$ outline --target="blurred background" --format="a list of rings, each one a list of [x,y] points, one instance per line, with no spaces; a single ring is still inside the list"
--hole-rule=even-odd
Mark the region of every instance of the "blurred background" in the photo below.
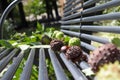
[[[17,31],[24,31],[27,27],[27,30],[31,29],[31,28],[35,28],[37,24],[37,22],[41,22],[40,23],[45,25],[46,26],[50,26],[48,27],[53,26],[51,27],[55,26],[59,27],[60,25],[61,24],[57,21],[59,21],[63,15],[63,9],[65,2],[65,0],[22,0],[22,2],[21,2],[13,9],[12,10],[7,17],[7,19],[5,21],[3,27],[4,25],[4,33],[8,32],[7,33],[9,34],[4,34],[5,36],[5,38],[9,38],[9,36],[13,34]],[[0,17],[1,15],[6,8],[13,0],[1,0],[0,3]],[[51,25],[52,24],[54,25]],[[32,29],[33,30],[35,29]]]

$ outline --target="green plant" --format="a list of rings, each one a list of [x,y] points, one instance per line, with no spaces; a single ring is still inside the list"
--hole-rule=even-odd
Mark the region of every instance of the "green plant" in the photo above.
[[[17,32],[13,35],[11,35],[11,39],[8,40],[9,43],[14,46],[17,47],[20,45],[30,45],[31,46],[43,44],[40,42],[43,41],[47,40],[48,41],[44,44],[49,44],[50,43],[52,34],[55,29],[53,28],[49,28],[45,29],[44,26],[37,22],[37,26],[36,30],[32,32],[32,35],[28,35],[24,32],[25,33],[17,33]],[[47,38],[42,36],[46,35],[47,37]],[[48,39],[49,37],[49,41]]]
[[[10,20],[5,20],[5,22],[4,22],[2,31],[3,33],[3,39],[10,39],[10,36],[15,34],[16,32],[15,28],[14,30],[15,26],[16,25],[12,24],[12,21]]]
[[[25,61],[25,59],[23,59],[20,64],[13,78],[13,80],[19,80],[20,78],[20,74],[22,73]]]
[[[28,0],[28,1],[24,8],[25,8],[25,11],[27,15],[29,15],[33,14],[37,20],[37,15],[39,15],[45,12],[46,11],[45,6],[45,5],[42,0]]]
[[[55,74],[51,61],[48,59],[46,59],[46,62],[48,71],[48,75],[51,80],[56,80],[55,75]]]
[[[38,32],[43,33],[45,29],[43,25],[38,22],[37,21],[37,25],[36,32]]]
[[[116,45],[116,46],[120,48],[120,38],[116,37],[112,39],[111,42]]]
[[[0,40],[0,46],[8,48],[12,48],[13,46],[6,40]]]

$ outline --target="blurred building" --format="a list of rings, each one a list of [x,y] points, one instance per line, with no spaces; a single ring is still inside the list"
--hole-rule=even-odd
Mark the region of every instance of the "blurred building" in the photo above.
[[[66,0],[58,0],[59,12],[62,17],[63,15],[63,10]]]

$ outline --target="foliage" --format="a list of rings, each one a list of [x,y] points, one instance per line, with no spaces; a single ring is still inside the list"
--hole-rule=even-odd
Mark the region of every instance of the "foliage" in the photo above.
[[[44,26],[43,26],[37,22],[37,31],[40,31],[41,33],[44,32]]]
[[[36,18],[38,14],[39,15],[45,12],[45,3],[44,5],[43,1],[39,0],[28,0],[27,4],[25,5],[25,9],[26,15],[30,15],[33,14]]]
[[[48,70],[48,75],[50,79],[51,80],[56,80],[55,76],[54,72],[55,74],[52,64],[49,59],[46,59],[46,62]]]
[[[38,80],[38,69],[34,64],[32,68],[31,80]]]
[[[118,38],[113,38],[112,41],[112,43],[119,47],[120,49],[120,39]]]
[[[14,78],[13,76],[13,80],[19,80],[20,78],[20,74],[22,73],[24,65],[25,59],[22,59],[22,60],[16,72]]]
[[[0,40],[0,45],[6,47],[6,48],[10,48],[13,47],[8,41],[4,40]]]
[[[33,33],[32,31],[32,35],[27,35],[26,32],[20,33],[16,32],[13,36],[12,34],[9,40],[1,40],[0,43],[1,41],[0,45],[6,47],[14,47],[12,46],[17,47],[20,45],[31,45],[29,46],[39,45],[42,43],[40,42],[43,35],[48,35],[46,36],[51,37],[53,32],[55,29],[53,28],[49,28],[45,29],[44,26],[38,23],[37,24],[37,28]]]
[[[16,32],[14,28],[15,27],[14,24],[10,24],[13,22],[10,20],[5,20],[4,24],[3,25],[3,29],[2,30],[4,39],[9,39],[10,37],[10,35],[12,35]]]

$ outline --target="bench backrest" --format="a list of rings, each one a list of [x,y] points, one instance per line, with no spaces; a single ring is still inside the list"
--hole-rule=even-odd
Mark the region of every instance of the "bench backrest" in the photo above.
[[[89,53],[89,51],[94,50],[96,47],[92,45],[93,42],[102,44],[109,43],[111,38],[110,37],[108,38],[105,36],[106,34],[107,36],[109,32],[111,34],[114,33],[116,34],[114,35],[118,35],[120,32],[120,28],[118,24],[116,23],[115,25],[115,22],[119,22],[120,16],[119,8],[120,4],[120,1],[118,0],[113,0],[109,1],[105,0],[67,0],[65,5],[64,12],[64,17],[62,19],[61,24],[61,31],[62,31],[66,34],[72,36],[79,37],[81,40],[81,46],[85,52]],[[104,34],[104,35],[97,35],[95,35],[93,34],[98,32],[104,32]]]

